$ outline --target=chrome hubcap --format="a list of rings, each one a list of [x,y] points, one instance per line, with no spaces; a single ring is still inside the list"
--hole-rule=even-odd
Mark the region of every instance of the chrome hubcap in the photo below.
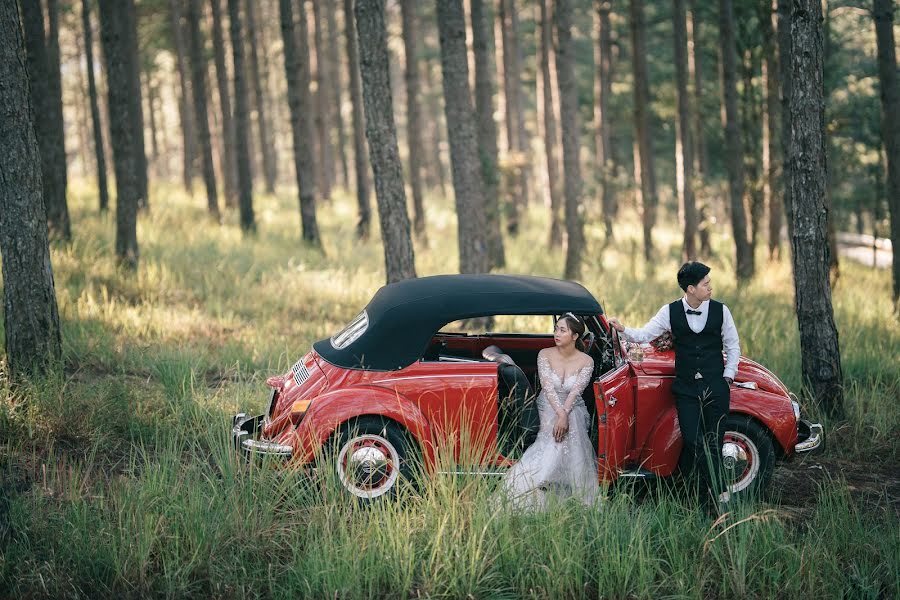
[[[398,478],[399,455],[393,445],[385,438],[379,435],[365,434],[353,438],[343,445],[338,457],[338,473],[344,487],[353,495],[362,498],[375,498],[389,491]]]
[[[726,481],[731,492],[738,492],[745,489],[751,484],[758,474],[760,458],[758,449],[751,439],[740,432],[728,431],[725,435],[722,450],[722,457]]]

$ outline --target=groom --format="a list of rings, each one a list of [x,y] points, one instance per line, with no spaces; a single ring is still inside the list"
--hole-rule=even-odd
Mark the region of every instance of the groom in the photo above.
[[[722,445],[725,419],[729,412],[730,388],[736,374],[740,352],[738,335],[733,318],[727,306],[711,299],[712,291],[708,265],[693,261],[683,264],[677,275],[678,282],[684,293],[683,297],[663,307],[642,329],[626,328],[614,317],[608,323],[632,342],[647,342],[671,330],[675,352],[675,380],[672,387],[684,446],[678,465],[685,474],[698,469],[704,505],[717,497],[720,503],[729,501],[729,492],[718,490],[721,477]]]

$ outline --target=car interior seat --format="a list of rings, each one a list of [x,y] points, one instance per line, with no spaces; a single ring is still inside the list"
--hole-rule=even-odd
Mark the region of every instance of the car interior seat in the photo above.
[[[518,458],[527,447],[533,443],[536,438],[540,425],[534,390],[522,369],[506,354],[498,346],[488,346],[482,353],[483,357],[498,364],[498,389],[499,393],[498,410],[498,448],[505,457]]]

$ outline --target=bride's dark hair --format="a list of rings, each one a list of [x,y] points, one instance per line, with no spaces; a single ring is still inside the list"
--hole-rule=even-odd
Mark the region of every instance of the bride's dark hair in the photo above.
[[[577,335],[575,342],[575,346],[577,350],[584,352],[586,348],[583,339],[586,328],[584,322],[578,317],[569,311],[563,315],[560,320],[566,319],[565,320],[570,330]]]

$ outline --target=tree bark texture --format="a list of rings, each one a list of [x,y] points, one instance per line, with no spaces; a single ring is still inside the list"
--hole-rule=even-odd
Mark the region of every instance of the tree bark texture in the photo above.
[[[315,79],[316,83],[315,102],[315,126],[320,148],[319,154],[320,158],[317,162],[319,173],[317,178],[319,182],[318,189],[323,199],[331,199],[331,189],[335,178],[333,145],[331,140],[333,101],[330,97],[330,87],[327,79],[328,63],[323,34],[324,23],[320,8],[320,2],[313,0],[313,32],[315,48]]]
[[[226,202],[226,206],[237,206],[237,169],[235,155],[235,134],[228,74],[226,63],[226,55],[222,21],[221,0],[211,0],[213,43],[214,58],[220,109],[222,116],[222,143],[224,155],[223,168],[223,174]]]
[[[791,17],[791,76],[793,83],[790,102],[792,167],[790,180],[794,225],[792,244],[797,313],[800,333],[801,360],[803,377],[814,397],[830,417],[843,418],[843,384],[840,351],[832,307],[827,240],[826,169],[824,112],[822,12],[820,0],[794,0]]]
[[[556,58],[560,103],[560,118],[561,122],[564,178],[565,210],[567,241],[564,275],[565,279],[579,279],[581,272],[581,261],[585,248],[585,242],[581,209],[582,180],[580,171],[578,105],[577,84],[574,71],[575,49],[572,37],[572,4],[570,0],[557,0],[555,4],[555,20],[557,32]]]
[[[503,268],[506,263],[501,223],[500,204],[500,177],[498,160],[497,127],[494,117],[494,97],[496,90],[493,33],[490,7],[486,6],[484,0],[471,0],[471,16],[475,70],[475,105],[477,124],[478,146],[481,162],[484,186],[487,239],[491,268]]]
[[[274,145],[271,140],[271,126],[269,116],[267,111],[258,53],[257,29],[254,6],[258,0],[246,0],[245,7],[247,33],[250,51],[249,64],[257,112],[257,121],[263,166],[263,175],[266,193],[274,193],[277,176],[277,161],[275,155]]]
[[[43,197],[50,237],[67,241],[71,239],[71,233],[66,200],[66,171],[63,127],[61,105],[60,89],[53,84],[52,70],[59,70],[58,49],[56,53],[56,66],[51,66],[44,26],[44,18],[40,1],[32,0],[21,3],[27,65],[29,76],[29,86],[34,113],[34,131],[40,151]]]
[[[138,152],[132,112],[134,108],[129,82],[133,72],[133,65],[129,56],[131,45],[127,38],[131,34],[126,4],[133,0],[100,0],[98,4],[101,24],[101,38],[107,82],[110,133],[116,182],[116,257],[125,268],[136,269],[139,255],[136,227],[138,205],[141,195]]]
[[[751,245],[747,236],[747,221],[743,203],[744,189],[741,136],[738,111],[737,87],[736,46],[734,28],[734,13],[732,0],[719,0],[719,10],[720,39],[723,82],[723,98],[725,110],[725,126],[726,166],[728,175],[732,228],[736,251],[736,275],[739,282],[744,282],[752,278],[754,273],[754,259]]]
[[[789,240],[793,238],[793,227],[794,223],[792,215],[791,188],[790,184],[791,176],[790,144],[791,136],[790,109],[790,99],[792,86],[791,73],[792,58],[791,53],[791,0],[775,0],[777,4],[777,37],[779,60],[779,80],[781,91],[781,144],[783,193],[782,202],[785,214]]]
[[[306,242],[316,247],[321,246],[316,216],[315,197],[315,165],[313,151],[313,126],[311,113],[310,82],[310,69],[308,53],[307,21],[303,1],[299,7],[299,21],[295,25],[291,0],[279,0],[282,37],[284,46],[286,77],[288,92],[288,102],[290,110],[295,170],[299,195],[302,236]]]
[[[352,111],[352,119],[354,150],[354,166],[356,182],[356,191],[358,208],[357,237],[361,239],[367,239],[370,233],[371,210],[369,197],[370,193],[368,172],[369,166],[364,132],[365,128],[363,113],[361,81],[359,70],[359,57],[357,37],[355,30],[353,7],[354,0],[343,0],[345,24],[345,34],[348,70]]]
[[[779,103],[780,98],[779,69],[775,33],[775,0],[761,0],[759,18],[763,41],[763,77],[765,89],[765,104],[763,116],[763,151],[764,189],[765,203],[768,209],[768,248],[770,259],[780,259],[781,242],[780,237],[783,219],[782,195],[784,186],[781,177],[781,157],[778,144],[780,116]]]
[[[61,183],[62,192],[54,196],[54,204],[46,206],[48,213],[48,221],[52,232],[67,241],[71,239],[71,228],[67,202],[67,161],[65,143],[65,125],[63,115],[63,108],[59,36],[59,0],[47,0],[48,18],[48,30],[46,40],[49,81],[52,106],[52,115],[55,122],[53,126],[55,133],[54,157],[53,161],[60,172],[56,175]]]
[[[874,0],[873,13],[875,24],[878,53],[877,57],[880,83],[880,94],[882,106],[882,132],[887,162],[887,190],[891,227],[892,254],[893,298],[896,306],[900,305],[900,83],[898,85],[896,52],[893,31],[893,11],[892,0]]]
[[[34,113],[29,95],[29,78],[17,2],[1,2],[0,7],[0,139],[4,140],[3,150],[0,154],[0,253],[2,260],[5,348],[9,375],[16,376],[43,372],[61,358],[61,342],[60,327],[49,248],[47,224],[42,191],[41,158],[32,122]]]
[[[197,151],[194,124],[194,112],[191,104],[190,77],[187,62],[187,52],[184,28],[182,22],[182,2],[178,0],[170,0],[170,7],[174,44],[176,51],[176,63],[179,81],[179,108],[183,145],[183,184],[188,193],[193,191],[194,168]]]
[[[387,34],[384,19],[384,0],[357,0],[355,9],[357,29],[360,47],[367,50],[362,54],[360,63],[369,153],[372,167],[383,242],[387,284],[416,276],[414,254],[407,211],[405,189],[394,120],[389,68],[389,55],[387,45]]]
[[[102,127],[100,117],[98,95],[94,70],[93,34],[90,16],[90,0],[82,0],[82,20],[87,71],[88,88],[97,172],[97,181],[99,197],[99,209],[102,213],[108,210],[109,203],[108,186],[106,168],[106,155],[103,143]]]
[[[688,0],[688,6],[690,13],[690,19],[687,23],[688,31],[689,55],[689,69],[693,83],[694,104],[696,108],[694,120],[695,164],[697,176],[701,178],[709,174],[709,159],[705,133],[705,128],[703,124],[703,68],[700,58],[700,22],[696,0]]]
[[[140,51],[137,32],[137,15],[134,0],[129,0],[124,3],[123,11],[126,19],[125,25],[127,48],[127,58],[129,66],[127,84],[130,90],[129,100],[132,104],[130,111],[131,125],[135,142],[136,161],[139,189],[138,208],[149,208],[149,182],[145,140],[141,80],[141,70]]]
[[[693,189],[694,148],[691,128],[693,123],[691,101],[688,91],[688,44],[685,0],[673,0],[674,42],[674,51],[677,93],[676,100],[677,110],[676,131],[676,184],[684,221],[684,237],[682,252],[684,260],[695,260],[697,256],[696,239],[697,235],[697,214]]]
[[[646,42],[646,29],[643,0],[630,0],[630,22],[633,57],[634,99],[634,114],[638,153],[639,157],[635,162],[635,178],[638,185],[642,215],[643,241],[645,260],[649,263],[655,260],[652,238],[652,231],[655,224],[658,200],[657,193],[655,162],[652,148],[649,82]]]
[[[498,0],[498,16],[501,27],[506,134],[509,153],[508,160],[508,184],[510,200],[507,206],[508,215],[507,224],[507,231],[513,235],[518,234],[520,217],[526,203],[527,193],[527,183],[524,173],[525,153],[524,142],[521,138],[524,126],[520,127],[522,106],[521,95],[521,80],[519,38],[517,30],[518,21],[515,15],[515,0]]]
[[[338,40],[339,34],[335,16],[337,1],[329,1],[325,3],[326,18],[328,29],[328,62],[329,72],[327,76],[328,82],[331,87],[331,94],[334,105],[334,112],[337,135],[338,154],[341,166],[341,184],[346,188],[350,187],[348,162],[346,148],[346,137],[344,120],[342,112],[342,84],[340,74],[340,68],[341,64],[338,51]]]
[[[484,193],[478,149],[468,72],[465,19],[461,0],[437,0],[437,13],[445,105],[445,111],[451,158],[451,168],[458,223],[459,267],[461,273],[483,273],[489,271],[490,263],[487,242]]]
[[[749,240],[751,252],[754,257],[765,204],[764,199],[762,168],[761,160],[763,149],[761,142],[762,122],[762,99],[757,96],[753,82],[760,70],[760,63],[751,49],[746,49],[741,62],[742,81],[741,106],[741,120],[743,163],[744,168],[746,204],[749,208]]]
[[[234,73],[233,79],[235,107],[234,119],[238,192],[238,202],[241,228],[245,233],[256,232],[256,226],[253,205],[249,144],[250,130],[249,105],[246,76],[240,7],[240,0],[228,0],[228,6],[230,25],[230,35]]]
[[[596,0],[595,4],[597,17],[596,67],[597,75],[595,95],[596,152],[602,187],[601,200],[606,241],[608,244],[613,238],[614,233],[613,224],[617,211],[617,203],[614,182],[616,169],[612,145],[612,130],[613,124],[610,109],[610,102],[612,98],[612,79],[613,75],[611,22],[610,17],[612,4],[611,0]]]
[[[405,74],[407,109],[407,142],[408,146],[410,186],[413,200],[413,229],[417,238],[427,243],[422,175],[423,169],[421,148],[423,148],[422,121],[422,114],[420,106],[420,80],[417,51],[418,31],[418,20],[415,0],[402,0],[401,5],[405,59]]]
[[[544,146],[547,164],[548,188],[550,199],[550,218],[549,244],[552,248],[561,246],[563,241],[563,217],[564,199],[562,195],[559,159],[557,152],[557,143],[558,135],[553,90],[554,84],[551,72],[551,57],[553,46],[553,26],[551,9],[547,0],[540,0],[540,61],[542,82],[544,139]]]
[[[207,67],[204,42],[200,26],[200,0],[189,0],[188,5],[187,21],[189,29],[189,48],[191,72],[193,103],[201,151],[203,170],[203,175],[209,212],[214,220],[219,221],[220,216],[209,125],[206,85]]]

